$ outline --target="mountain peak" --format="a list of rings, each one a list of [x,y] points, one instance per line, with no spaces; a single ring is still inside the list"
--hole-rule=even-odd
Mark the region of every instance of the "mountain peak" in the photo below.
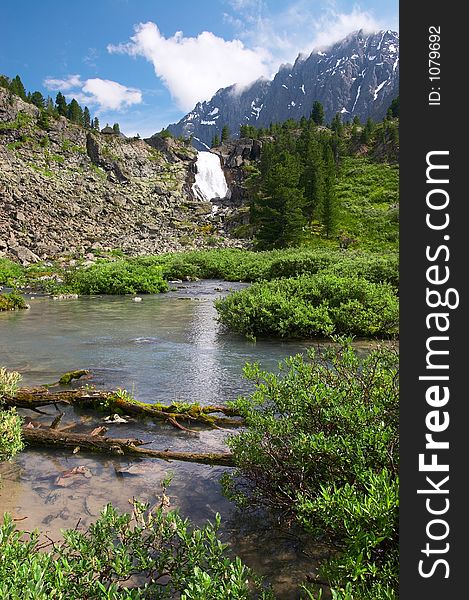
[[[169,129],[177,136],[193,136],[194,144],[198,149],[207,149],[215,135],[220,137],[222,128],[227,125],[233,135],[237,135],[241,125],[253,125],[259,127],[267,127],[273,122],[282,122],[290,118],[299,119],[303,116],[309,117],[314,100],[320,101],[324,107],[326,121],[330,121],[338,111],[346,121],[358,116],[363,122],[369,117],[380,119],[384,117],[391,102],[398,95],[399,83],[399,34],[388,29],[368,34],[361,29],[349,34],[343,39],[326,46],[316,48],[309,54],[299,54],[293,65],[283,64],[272,80],[259,79],[249,85],[241,87],[235,85],[221,89],[209,100],[200,103],[176,124],[169,125]]]

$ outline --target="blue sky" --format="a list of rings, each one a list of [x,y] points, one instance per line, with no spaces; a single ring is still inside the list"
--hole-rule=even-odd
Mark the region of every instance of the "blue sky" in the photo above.
[[[299,52],[308,53],[315,47],[326,45],[357,29],[398,29],[398,0],[365,0],[359,3],[343,0],[83,0],[76,2],[2,0],[2,34],[0,38],[0,73],[10,76],[20,75],[28,91],[38,90],[54,98],[59,88],[70,100],[73,96],[83,105],[88,105],[93,116],[97,115],[102,126],[118,121],[124,134],[147,137],[186,114],[200,100],[209,99],[217,89],[234,83],[245,84],[259,77],[271,77],[282,63],[293,62]]]

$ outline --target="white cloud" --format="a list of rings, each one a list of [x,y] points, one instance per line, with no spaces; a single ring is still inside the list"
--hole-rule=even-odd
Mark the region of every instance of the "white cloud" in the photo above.
[[[94,104],[98,104],[102,110],[110,109],[111,110],[121,110],[126,107],[142,103],[142,95],[139,89],[129,88],[113,81],[96,78],[92,79],[88,79],[82,89],[84,93],[90,95]]]
[[[44,83],[47,89],[57,91],[61,91],[65,92],[73,88],[80,87],[82,84],[80,76],[76,74],[77,75],[70,75],[65,79],[45,78]]]
[[[356,30],[363,29],[366,33],[395,27],[395,22],[385,22],[374,17],[372,13],[355,6],[349,12],[339,11],[334,1],[312,2],[308,0],[296,0],[285,4],[281,10],[275,13],[271,12],[266,0],[227,0],[234,12],[225,14],[225,21],[232,26],[236,34],[249,47],[255,44],[265,49],[271,55],[271,74],[275,73],[281,63],[293,62],[299,53],[310,53],[313,49],[330,45]]]
[[[169,90],[181,109],[189,110],[199,101],[208,99],[220,88],[236,83],[244,85],[262,76],[268,76],[270,72],[269,62],[271,58],[269,52],[258,47],[252,49],[248,48],[239,40],[227,41],[205,30],[196,37],[184,37],[183,32],[177,32],[171,37],[167,38],[162,35],[155,23],[149,22],[136,26],[134,35],[129,43],[107,46],[110,53],[124,53],[133,56],[142,56],[152,63],[156,74]]]
[[[125,108],[142,102],[142,94],[140,90],[128,87],[114,81],[97,78],[89,79],[82,81],[79,75],[72,75],[65,79],[58,79],[48,78],[44,81],[44,85],[51,90],[59,90],[65,93],[67,98],[75,98],[78,102],[92,106],[96,106],[98,112],[109,110],[121,111]]]
[[[305,46],[304,51],[311,50],[315,48],[327,46],[344,38],[350,33],[361,29],[366,33],[370,33],[375,32],[381,29],[387,29],[387,27],[366,11],[362,11],[354,7],[351,13],[337,13],[333,12],[317,22],[315,35],[312,43]]]

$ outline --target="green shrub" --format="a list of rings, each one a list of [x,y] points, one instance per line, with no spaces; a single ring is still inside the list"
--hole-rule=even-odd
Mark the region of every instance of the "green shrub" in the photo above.
[[[4,294],[0,294],[0,311],[4,311],[22,309],[26,309],[27,305],[23,297],[16,291],[12,291],[12,292]]]
[[[299,337],[329,336],[333,334],[341,334],[367,336],[392,336],[398,333],[398,301],[392,286],[386,283],[373,283],[366,280],[349,277],[339,277],[325,272],[314,276],[305,275],[295,278],[281,279],[253,284],[250,288],[234,293],[223,299],[217,300],[215,304],[221,321],[232,330],[250,337],[260,336]]]
[[[80,294],[121,294],[144,293],[156,293],[168,291],[168,284],[162,279],[162,269],[157,265],[144,266],[137,263],[123,260],[112,262],[99,262],[86,268],[75,269],[65,273],[64,283],[67,288],[75,291]]]
[[[23,275],[23,268],[19,264],[12,261],[6,258],[0,258],[0,285],[5,284],[11,286],[15,285],[17,281],[21,279]]]
[[[21,432],[22,420],[16,413],[15,409],[7,410],[2,410],[0,407],[0,461],[8,460],[14,456],[23,449],[22,435]]]
[[[134,501],[133,514],[120,514],[110,505],[106,506],[97,522],[84,531],[75,529],[64,531],[64,543],[54,545],[52,552],[41,551],[37,532],[27,535],[17,529],[10,515],[5,515],[0,531],[0,595],[3,600],[48,600],[52,598],[59,600],[129,600],[148,599],[215,600],[223,598],[238,600],[257,598],[266,600],[272,596],[262,590],[259,581],[239,559],[231,560],[226,557],[225,547],[216,536],[220,521],[217,514],[215,526],[209,523],[200,529],[195,529],[174,511],[166,513],[161,508],[150,512],[147,506]]]
[[[15,396],[21,376],[18,372],[8,371],[2,367],[0,370],[0,461],[8,460],[14,456],[17,452],[21,451],[23,447],[21,435],[21,427],[22,421],[14,409],[8,410],[2,410],[3,400],[6,396]]]
[[[398,427],[399,413],[398,390],[398,356],[394,350],[379,346],[361,361],[347,341],[338,346],[317,355],[311,350],[307,358],[298,355],[283,362],[279,375],[261,371],[258,364],[246,365],[245,374],[257,386],[251,397],[238,399],[234,404],[246,420],[246,430],[229,438],[228,443],[233,453],[237,467],[234,473],[225,477],[224,485],[228,494],[242,505],[264,505],[282,512],[284,523],[290,518],[302,525],[312,538],[330,542],[337,550],[321,571],[335,589],[336,599],[387,600],[397,598],[398,564]]]

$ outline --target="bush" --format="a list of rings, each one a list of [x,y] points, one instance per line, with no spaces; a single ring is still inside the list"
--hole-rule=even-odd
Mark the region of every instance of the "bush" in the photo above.
[[[236,472],[225,477],[224,486],[229,495],[243,505],[266,505],[283,513],[283,520],[293,519],[301,524],[314,538],[328,541],[338,549],[324,567],[322,573],[336,589],[336,598],[379,600],[397,598],[398,560],[398,358],[394,350],[378,347],[361,361],[347,341],[321,355],[310,352],[307,360],[300,355],[285,360],[278,375],[264,372],[256,364],[245,366],[245,376],[255,383],[256,389],[251,398],[240,398],[234,404],[246,420],[247,429],[240,434],[231,436],[228,441],[237,465]]]
[[[133,263],[145,266],[160,265],[163,269],[163,275],[166,279],[195,278],[213,279],[218,278],[230,281],[243,281],[250,282],[296,276],[304,274],[312,275],[324,270],[331,270],[337,274],[351,276],[360,276],[375,282],[388,281],[397,286],[399,273],[397,252],[379,256],[371,252],[341,252],[333,250],[299,248],[294,249],[259,252],[233,249],[224,249],[186,252],[128,259]]]
[[[342,334],[366,336],[392,336],[398,333],[398,301],[391,285],[386,283],[375,284],[366,280],[321,273],[315,276],[303,275],[296,278],[281,279],[253,284],[250,288],[234,293],[223,299],[215,301],[220,321],[232,330],[250,337],[262,336],[299,337],[329,336],[333,334]]]
[[[23,445],[21,433],[21,429],[22,421],[14,409],[6,411],[0,408],[0,461],[4,461],[10,459],[23,449]]]
[[[23,271],[22,267],[18,264],[8,259],[4,258],[0,258],[0,285],[5,284],[9,286],[13,286],[21,279],[23,275]]]
[[[99,519],[84,532],[76,529],[64,531],[64,543],[55,544],[52,552],[40,551],[37,531],[24,540],[25,533],[17,530],[11,516],[5,515],[0,532],[0,595],[3,600],[48,600],[52,598],[74,600],[131,600],[146,599],[217,600],[223,598],[238,600],[253,598],[270,598],[269,593],[262,591],[259,581],[239,559],[231,560],[227,558],[224,545],[218,540],[217,533],[220,521],[217,514],[215,526],[209,523],[200,529],[194,529],[174,511],[164,513],[162,508],[150,512],[147,506],[134,501],[133,514],[120,514],[110,505],[106,506]],[[126,582],[131,579],[133,584],[126,588]]]
[[[76,269],[65,273],[64,283],[67,288],[81,294],[122,294],[145,293],[160,293],[168,290],[168,286],[162,277],[162,268],[156,265],[144,266],[137,263],[124,260],[113,262],[99,262],[87,268]]]
[[[14,396],[17,390],[19,381],[21,380],[21,375],[16,372],[8,372],[3,366],[0,370],[0,462],[11,458],[18,452],[22,450],[23,446],[21,436],[21,429],[22,421],[14,409],[10,410],[2,410],[3,399],[7,396]]]
[[[27,305],[23,297],[16,291],[12,291],[12,292],[4,294],[0,294],[0,311],[14,310],[19,309],[26,309]]]

